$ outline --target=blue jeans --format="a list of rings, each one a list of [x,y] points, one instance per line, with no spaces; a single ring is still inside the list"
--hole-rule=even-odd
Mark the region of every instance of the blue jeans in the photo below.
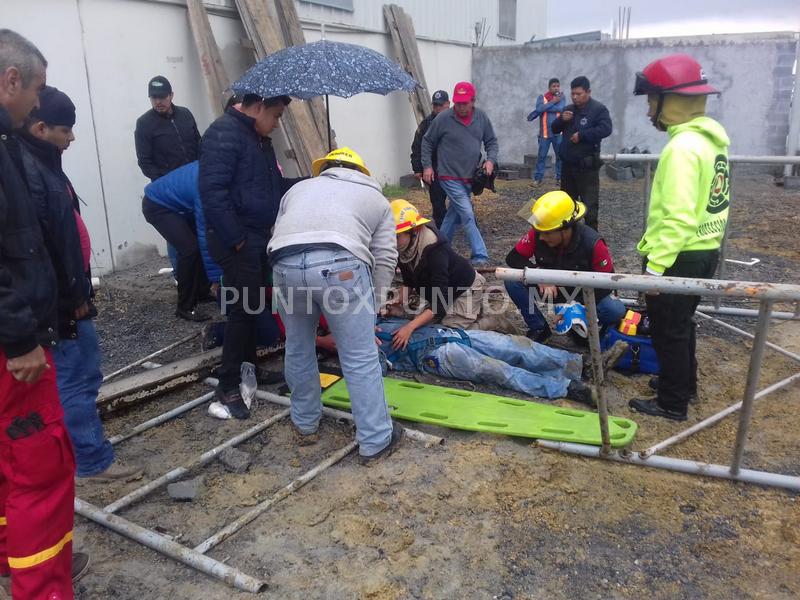
[[[505,287],[508,295],[520,311],[529,330],[536,332],[545,328],[546,321],[534,299],[534,292],[537,286],[527,286],[520,282],[513,282],[505,281]],[[625,306],[618,298],[608,295],[597,303],[598,318],[601,325],[615,325],[624,317],[626,310]]]
[[[562,135],[555,135],[547,138],[538,137],[538,154],[536,168],[534,176],[534,181],[540,181],[543,179],[546,167],[546,160],[551,143],[552,144],[555,156],[555,178],[561,180],[561,160],[559,157],[559,150],[562,139]]]
[[[459,225],[463,226],[465,234],[471,249],[471,260],[476,261],[488,261],[488,251],[477,225],[473,211],[471,189],[470,185],[462,181],[450,180],[440,180],[441,186],[450,200],[441,228],[441,232],[451,243]]]
[[[336,342],[341,367],[350,397],[360,455],[371,456],[385,448],[391,440],[392,424],[385,397],[378,348],[375,342],[376,315],[372,280],[369,266],[345,250],[318,249],[306,250],[279,258],[273,266],[274,298],[286,330],[285,363],[286,381],[291,391],[291,419],[301,433],[312,433],[317,430],[322,413],[321,394],[315,340],[320,314],[324,314]]]
[[[489,383],[530,395],[550,399],[565,397],[570,382],[581,380],[582,360],[581,355],[542,345],[520,336],[510,336],[490,331],[468,330],[467,334],[472,346],[450,342],[437,347],[428,353],[423,360],[426,370],[451,378],[471,381],[477,383]]]
[[[76,474],[80,477],[87,477],[105,471],[114,460],[114,449],[106,437],[98,414],[96,402],[102,380],[100,350],[95,325],[90,319],[77,321],[77,340],[61,340],[52,351],[60,399],[64,412],[64,420],[74,448],[76,463]]]

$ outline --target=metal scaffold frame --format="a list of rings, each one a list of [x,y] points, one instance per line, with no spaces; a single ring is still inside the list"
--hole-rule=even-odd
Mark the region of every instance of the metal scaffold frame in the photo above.
[[[267,582],[251,576],[236,568],[207,556],[207,552],[226,540],[273,506],[289,496],[320,474],[346,457],[357,448],[357,442],[352,441],[329,455],[321,462],[280,489],[268,498],[234,520],[194,548],[182,545],[169,537],[121,517],[117,513],[167,484],[181,478],[192,470],[211,463],[225,450],[247,441],[288,416],[290,411],[286,408],[180,466],[133,490],[102,508],[76,497],[74,504],[76,513],[96,523],[205,574],[212,576],[242,591],[257,593],[267,589]],[[214,392],[210,392],[137,425],[126,432],[110,438],[111,443],[116,445],[184,414],[214,398]],[[422,442],[429,446],[443,444],[443,438],[412,429],[406,429],[406,436],[410,439]],[[258,389],[255,397],[278,405],[289,406],[290,399]],[[354,420],[350,413],[324,407],[322,414],[340,420]],[[158,363],[146,362],[146,357],[134,363],[150,370],[160,367]],[[204,382],[216,387],[219,381],[208,377]]]
[[[796,285],[639,275],[538,269],[521,269],[497,268],[496,275],[500,280],[522,282],[528,285],[541,284],[582,288],[589,326],[589,344],[594,375],[598,393],[598,413],[603,445],[599,448],[585,445],[537,440],[539,446],[570,453],[647,466],[785,488],[800,491],[800,477],[741,469],[747,434],[750,426],[754,401],[799,380],[800,372],[757,392],[763,355],[766,347],[770,347],[793,359],[800,360],[800,356],[767,342],[772,305],[777,301],[800,301],[800,286]],[[710,296],[716,298],[748,298],[760,301],[755,336],[715,319],[711,320],[754,339],[743,401],[639,453],[612,450],[608,433],[608,405],[604,390],[601,364],[599,331],[594,288],[630,290],[647,293],[661,293]],[[727,466],[652,455],[717,422],[736,411],[741,411],[731,464]],[[706,314],[700,316],[710,319]]]

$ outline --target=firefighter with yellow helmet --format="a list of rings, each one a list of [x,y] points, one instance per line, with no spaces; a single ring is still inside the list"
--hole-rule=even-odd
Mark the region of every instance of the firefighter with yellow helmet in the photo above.
[[[613,261],[609,250],[599,233],[582,222],[587,208],[582,202],[573,200],[566,192],[559,190],[546,193],[536,200],[527,219],[531,228],[507,255],[506,262],[511,268],[540,268],[578,271],[613,272]],[[528,327],[527,337],[541,343],[550,337],[551,330],[538,305],[542,301],[557,303],[582,302],[581,290],[573,288],[558,288],[548,285],[527,286],[520,282],[505,282],[506,289],[511,299],[519,309]],[[625,308],[619,299],[613,296],[611,290],[597,289],[596,294],[598,317],[602,325],[616,325],[625,314]]]
[[[404,349],[416,329],[435,322],[448,327],[466,329],[480,328],[483,309],[485,278],[475,270],[468,260],[455,252],[446,237],[431,224],[430,219],[422,217],[416,207],[405,199],[395,199],[391,204],[397,240],[398,265],[402,275],[403,286],[390,310],[391,314],[406,316],[399,305],[407,306],[407,300],[412,295],[418,295],[420,302],[419,309],[410,321],[393,333],[393,348]]]
[[[727,224],[729,201],[728,135],[721,124],[705,115],[707,96],[721,93],[709,84],[700,64],[693,57],[683,54],[674,54],[651,62],[636,77],[634,95],[648,95],[648,116],[655,128],[668,134],[669,140],[661,153],[652,187],[646,230],[637,248],[645,261],[645,271],[648,275],[699,278],[710,278],[714,276],[719,258],[719,250]],[[696,296],[661,294],[646,297],[652,340],[660,365],[660,374],[650,382],[657,395],[651,399],[634,399],[629,402],[631,408],[642,413],[680,421],[686,421],[689,401],[697,396],[697,364],[695,354],[695,327],[693,316],[700,299]]]

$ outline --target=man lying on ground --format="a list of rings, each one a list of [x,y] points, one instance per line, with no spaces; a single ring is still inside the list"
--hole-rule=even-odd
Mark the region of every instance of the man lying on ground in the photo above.
[[[414,330],[407,345],[401,348],[395,348],[393,333],[408,324],[407,320],[393,318],[378,320],[377,336],[381,343],[382,358],[390,369],[409,372],[418,372],[477,383],[489,383],[547,400],[566,398],[592,407],[596,407],[596,390],[582,381],[583,363],[581,355],[543,345],[522,336],[512,336],[490,331],[457,329],[436,325],[425,325]]]

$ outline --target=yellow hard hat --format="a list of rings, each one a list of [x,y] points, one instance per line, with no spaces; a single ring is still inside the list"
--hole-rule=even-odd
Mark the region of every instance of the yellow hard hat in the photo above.
[[[404,199],[396,199],[390,203],[394,220],[396,227],[396,233],[400,233],[408,231],[418,226],[430,222],[430,220],[421,216],[416,208],[411,203]]]
[[[541,232],[552,231],[564,228],[581,219],[586,214],[586,207],[582,202],[573,200],[565,191],[557,190],[546,193],[536,200],[531,209],[531,216],[527,219],[534,229]]]
[[[332,151],[325,156],[312,162],[312,175],[316,177],[319,175],[326,163],[339,163],[339,165],[346,165],[354,167],[359,171],[368,176],[372,176],[360,155],[348,147],[343,147]]]

